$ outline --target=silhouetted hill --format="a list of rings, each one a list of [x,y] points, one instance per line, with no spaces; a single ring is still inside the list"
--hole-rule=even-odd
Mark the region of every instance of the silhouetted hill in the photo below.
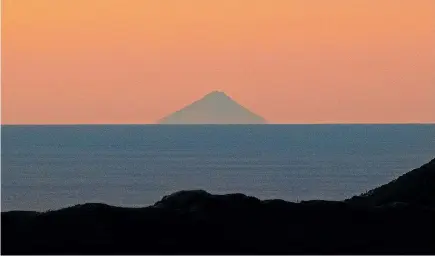
[[[401,203],[416,204],[429,207],[435,207],[435,159],[426,164],[403,175],[385,185],[381,186],[359,196],[356,196],[346,201],[348,202],[358,204],[375,206],[378,205],[382,205],[394,203]]]
[[[386,185],[378,188],[380,201],[376,203],[364,203],[324,201],[317,200],[298,203],[287,202],[282,200],[261,200],[241,194],[213,195],[202,190],[177,192],[165,197],[153,206],[141,208],[129,208],[115,207],[103,204],[85,204],[47,212],[2,212],[1,219],[2,242],[1,254],[185,254],[435,254],[435,208],[428,207],[428,199],[420,200],[417,195],[430,198],[430,184],[434,187],[433,172],[433,160],[430,163],[403,176],[397,180],[394,186]],[[418,183],[424,180],[427,184],[416,187],[409,185]],[[395,202],[405,202],[400,204],[391,204]]]
[[[164,118],[159,121],[160,124],[265,124],[266,120],[263,118],[237,103],[223,92],[215,91],[204,96],[203,98]]]

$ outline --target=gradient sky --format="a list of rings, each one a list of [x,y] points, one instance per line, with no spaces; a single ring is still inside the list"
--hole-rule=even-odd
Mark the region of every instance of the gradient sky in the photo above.
[[[274,123],[346,123],[435,122],[435,0],[165,0],[4,0],[2,11],[2,124],[15,124],[151,123],[214,90],[222,90],[245,106]]]

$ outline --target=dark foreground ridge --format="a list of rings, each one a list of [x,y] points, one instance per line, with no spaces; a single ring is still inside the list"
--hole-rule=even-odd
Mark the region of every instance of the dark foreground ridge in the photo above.
[[[384,185],[370,191],[359,196],[354,196],[353,198],[346,200],[346,201],[358,204],[370,206],[383,205],[393,202],[399,202],[424,206],[433,207],[435,206],[435,158],[433,160],[419,168],[415,169]]]
[[[261,200],[241,194],[213,195],[201,190],[193,191],[181,191],[165,197],[153,206],[142,208],[127,208],[115,207],[103,204],[85,204],[48,212],[1,212],[1,254],[8,254],[435,254],[435,222],[434,187],[435,159],[429,163],[412,171],[393,182],[360,196],[342,202],[322,201],[309,201],[298,203],[287,202],[282,200]]]

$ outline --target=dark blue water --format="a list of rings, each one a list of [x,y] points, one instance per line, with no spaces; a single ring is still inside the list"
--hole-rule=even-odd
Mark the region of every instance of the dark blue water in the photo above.
[[[329,199],[340,200],[365,191],[387,182],[435,157],[435,125],[297,125],[207,126],[124,126],[2,126],[1,199],[2,210],[31,209],[41,210],[54,209],[85,202],[102,202],[115,205],[132,206],[142,206],[154,203],[166,194],[183,189],[203,189],[215,193],[241,192],[261,198],[281,198],[286,200]]]

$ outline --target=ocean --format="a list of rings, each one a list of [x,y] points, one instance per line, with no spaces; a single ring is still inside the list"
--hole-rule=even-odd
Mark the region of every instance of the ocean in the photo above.
[[[278,198],[291,201],[297,201],[314,199],[341,200],[366,191],[388,182],[409,171],[420,166],[435,157],[435,125],[221,125],[177,126],[155,125],[89,125],[67,126],[3,126],[1,130],[1,210],[43,210],[56,209],[88,202],[99,202],[120,206],[141,207],[151,205],[166,195],[179,190],[202,189],[212,193],[243,193],[263,199]]]

